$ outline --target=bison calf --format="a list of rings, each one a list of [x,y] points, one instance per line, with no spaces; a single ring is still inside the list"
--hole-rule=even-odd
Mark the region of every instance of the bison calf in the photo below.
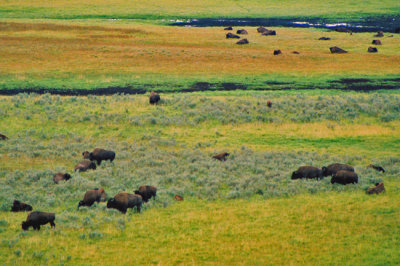
[[[385,190],[384,183],[382,182],[378,183],[377,184],[376,182],[375,187],[369,188],[366,192],[366,194],[377,194],[381,193],[386,191]]]
[[[141,196],[142,197],[144,202],[149,202],[147,201],[153,197],[156,198],[157,188],[153,186],[151,186],[145,185],[147,186],[141,186],[140,185],[139,190],[135,190],[134,193]]]
[[[13,205],[11,209],[12,212],[27,211],[32,211],[32,206],[28,204],[20,202],[21,201],[15,200],[13,201]]]
[[[54,183],[58,184],[59,182],[63,180],[67,181],[67,180],[71,179],[71,175],[67,173],[58,173],[54,175],[53,179]]]
[[[137,208],[137,212],[140,213],[141,206],[143,201],[141,196],[140,195],[132,194],[124,192],[122,192],[117,194],[112,198],[107,201],[107,208],[112,208],[116,209],[125,214],[128,208],[132,208],[136,207]]]
[[[83,172],[88,170],[91,169],[95,170],[96,169],[96,165],[95,163],[88,160],[85,160],[81,162],[75,166],[74,171]]]
[[[98,188],[91,190],[90,190],[85,193],[83,200],[81,200],[78,204],[78,210],[80,206],[87,206],[89,207],[93,205],[95,201],[96,202],[105,201],[107,196],[104,189],[102,188],[98,189]]]
[[[326,167],[322,167],[322,172],[324,177],[328,176],[332,176],[338,172],[338,171],[342,170],[346,170],[352,172],[354,172],[354,168],[351,166],[346,164],[334,163],[336,164],[332,164]]]
[[[312,166],[302,166],[292,173],[291,179],[296,179],[307,178],[311,179],[312,178],[321,179],[322,177],[322,170],[316,167]]]
[[[226,161],[226,157],[230,155],[229,153],[225,152],[217,154],[213,156],[212,157],[212,158],[222,161]]]
[[[50,223],[51,227],[55,227],[55,222],[54,224],[55,217],[55,213],[42,212],[34,211],[36,212],[31,212],[28,216],[25,222],[22,222],[22,229],[24,230],[28,230],[31,225],[35,230],[40,230],[40,226],[45,224]]]
[[[154,92],[151,92],[149,99],[150,104],[157,104],[160,100],[160,95]]]
[[[349,184],[354,184],[358,183],[358,176],[356,173],[349,171],[344,170],[340,170],[332,177],[331,182],[332,184],[337,183],[344,185]]]
[[[83,152],[82,154],[84,158],[84,159],[88,159],[91,161],[97,161],[98,165],[100,165],[103,160],[108,160],[112,163],[115,158],[115,152],[99,148],[96,148],[93,150],[94,151],[89,153],[88,151]]]

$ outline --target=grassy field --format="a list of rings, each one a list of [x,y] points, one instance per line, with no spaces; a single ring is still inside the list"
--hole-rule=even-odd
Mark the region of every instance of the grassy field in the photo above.
[[[398,36],[383,38],[378,54],[368,54],[367,50],[373,38],[371,33],[346,34],[313,29],[275,28],[279,35],[266,37],[257,33],[255,27],[246,27],[250,44],[245,46],[236,45],[234,40],[225,39],[225,31],[221,28],[194,28],[159,26],[129,22],[93,22],[89,25],[85,22],[23,21],[0,21],[0,90],[49,89],[57,91],[90,90],[107,87],[109,92],[124,88],[133,91],[144,91],[148,90],[171,91],[234,88],[248,89],[313,88],[346,88],[347,84],[341,79],[356,78],[365,80],[362,84],[355,83],[360,90],[374,84],[376,89],[399,84],[398,75],[400,71],[400,49]],[[331,54],[328,48],[335,45],[347,50],[350,54],[340,55]],[[273,56],[274,49],[282,49],[283,55]],[[328,36],[333,39],[329,41],[318,41],[321,36]],[[291,54],[297,50],[300,54]]]
[[[395,264],[399,258],[399,208],[396,204],[399,199],[399,93],[361,93],[333,91],[329,94],[323,91],[293,92],[246,92],[242,91],[162,95],[162,104],[150,107],[147,97],[126,95],[75,97],[24,94],[0,97],[0,132],[8,136],[9,140],[0,142],[0,230],[2,237],[0,248],[0,262],[7,264],[95,264],[100,260],[105,264],[197,264],[364,264]],[[131,192],[143,183],[158,186],[158,198],[146,205],[141,214],[130,211],[125,215],[106,208],[104,203],[76,211],[76,206],[86,190],[95,187],[104,187],[109,197],[121,191]],[[334,161],[352,164],[361,178],[358,185],[331,185],[329,177],[322,180],[291,180],[290,175],[298,166],[309,164],[321,167]],[[40,232],[22,232],[19,225],[26,217],[25,213],[8,212],[14,197],[31,204],[38,210],[56,212],[56,230],[44,226]],[[114,163],[103,163],[97,170],[79,174],[72,172],[74,165],[81,160],[81,152],[100,147],[116,150],[117,157]],[[387,191],[384,195],[367,196],[364,191],[378,181],[384,181]],[[66,171],[72,174],[72,180],[55,185],[51,176],[57,171]],[[226,150],[232,154],[224,164],[211,158],[212,154]],[[366,167],[371,162],[386,168],[385,175]],[[185,196],[185,202],[173,202],[174,194]],[[273,101],[272,109],[265,107],[268,100]]]
[[[352,17],[358,19],[363,15],[381,15],[398,14],[400,10],[400,5],[398,1],[391,0],[373,1],[353,0],[349,1],[345,0],[337,1],[299,0],[301,1],[287,0],[283,2],[271,0],[221,0],[217,1],[205,0],[197,0],[181,2],[170,0],[161,1],[157,0],[142,1],[138,0],[114,0],[110,1],[100,0],[87,0],[81,1],[71,0],[45,1],[34,0],[29,2],[21,0],[12,1],[0,0],[0,17],[7,18],[41,18],[64,19],[118,18],[141,19],[162,19],[186,17],[190,18],[213,17],[273,17],[282,16],[286,17],[293,16],[297,17],[316,16],[348,18]]]

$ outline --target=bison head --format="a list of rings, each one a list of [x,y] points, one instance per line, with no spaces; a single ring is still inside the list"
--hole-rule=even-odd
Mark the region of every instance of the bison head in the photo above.
[[[89,157],[90,153],[88,151],[84,151],[82,154],[83,158],[85,159],[89,159]]]
[[[80,201],[79,201],[77,209],[79,209],[79,207],[84,205],[84,201],[82,200]]]
[[[115,202],[116,203],[114,198],[110,198],[107,203],[107,208],[112,208],[115,206]]]
[[[325,167],[322,167],[322,175],[323,177],[328,176],[328,172],[327,174],[328,170],[327,167],[323,166]]]
[[[71,179],[71,175],[67,173],[64,174],[64,179],[67,180]]]
[[[299,173],[296,171],[295,170],[292,174],[291,179],[293,180],[297,179],[301,177]]]
[[[23,222],[22,222],[21,226],[24,231],[28,230],[29,226],[27,222],[25,221]]]

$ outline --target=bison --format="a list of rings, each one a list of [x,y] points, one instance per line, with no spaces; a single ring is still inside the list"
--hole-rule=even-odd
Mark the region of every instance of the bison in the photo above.
[[[340,170],[331,178],[331,182],[332,184],[337,183],[344,185],[349,184],[354,184],[358,183],[358,175],[354,172],[352,171]]]
[[[261,34],[264,36],[275,36],[276,35],[276,31],[274,30],[269,30],[265,31]]]
[[[336,46],[328,48],[330,49],[331,53],[337,53],[341,54],[344,53],[348,53],[347,51],[340,48]]]
[[[8,138],[8,137],[2,134],[0,134],[0,139],[3,140],[7,140]]]
[[[179,201],[183,201],[184,199],[182,196],[176,195],[174,196],[174,200]]]
[[[112,198],[107,201],[107,208],[112,208],[116,209],[125,214],[128,208],[132,208],[136,207],[138,213],[139,212],[140,213],[141,206],[143,201],[141,196],[136,194],[132,194],[124,192],[122,192],[117,194]]]
[[[220,161],[226,161],[226,157],[230,155],[229,153],[225,152],[217,154],[211,157],[215,159],[216,159]]]
[[[297,170],[293,172],[291,178],[292,180],[296,179],[309,178],[309,179],[316,178],[317,180],[322,178],[322,170],[316,167],[312,166],[302,166],[297,169]]]
[[[44,212],[34,211],[29,214],[26,220],[27,221],[22,222],[22,229],[24,230],[28,230],[31,225],[35,230],[40,230],[40,225],[44,225],[48,223],[50,223],[51,227],[55,227],[55,222],[54,224],[55,217],[55,213]]]
[[[375,53],[379,51],[378,50],[376,47],[369,47],[367,51],[367,52],[371,53]]]
[[[331,176],[337,173],[338,171],[343,170],[354,172],[354,168],[352,166],[344,164],[336,163],[334,164],[332,164],[326,167],[322,167],[322,172],[324,177],[329,176]]]
[[[327,37],[321,37],[317,40],[331,40],[331,38]]]
[[[32,211],[32,206],[28,204],[21,202],[17,200],[14,200],[13,203],[13,205],[11,209],[12,212],[27,211]]]
[[[88,160],[85,160],[81,162],[75,166],[74,171],[83,172],[87,171],[87,170],[91,169],[95,170],[96,169],[96,165],[95,163]]]
[[[381,41],[379,40],[373,40],[372,43],[374,45],[382,45]]]
[[[232,38],[236,38],[238,39],[241,37],[237,35],[232,33],[227,33],[226,35],[226,39]]]
[[[156,197],[157,189],[156,187],[147,185],[145,186],[141,186],[140,185],[139,190],[135,190],[134,193],[141,196],[144,202],[149,202],[147,201],[153,197],[155,198]]]
[[[98,204],[101,200],[104,201],[105,201],[107,196],[104,189],[103,188],[97,189],[99,188],[95,188],[95,189],[87,191],[84,196],[83,200],[81,200],[78,204],[78,210],[80,206],[88,206],[88,207],[92,206],[94,202],[98,202]]]
[[[83,152],[82,154],[84,159],[88,159],[91,161],[97,161],[98,165],[100,165],[103,160],[108,160],[112,163],[115,158],[115,152],[113,151],[105,150],[100,148],[96,148],[93,150],[94,151],[89,153],[88,151]]]
[[[239,31],[238,29],[236,33],[239,34],[243,35],[247,35],[249,33],[244,29],[239,29]]]
[[[277,55],[282,54],[281,50],[274,50],[273,55]]]
[[[292,54],[299,54],[301,53],[297,51],[293,51]]]
[[[374,165],[372,164],[371,164],[366,167],[372,168],[383,173],[385,173],[385,171],[383,167]]]
[[[384,37],[384,35],[383,31],[378,31],[380,32],[376,32],[378,33],[373,36],[375,37]]]
[[[58,184],[59,182],[63,180],[67,181],[67,180],[71,179],[71,175],[67,173],[58,173],[54,175],[53,178],[54,183]]]
[[[257,28],[257,32],[259,33],[263,33],[267,31],[268,31],[268,29],[262,26],[261,26]]]
[[[376,182],[375,187],[369,188],[366,192],[366,194],[379,194],[383,192],[385,192],[385,190],[384,183],[382,182],[378,183],[377,184]]]
[[[246,39],[242,39],[237,42],[236,43],[236,44],[241,45],[245,44],[249,44],[249,41],[245,38]]]
[[[267,102],[267,107],[270,108],[272,107],[272,103],[269,99]]]
[[[232,30],[234,29],[230,26],[225,28],[223,29],[225,30]]]
[[[149,103],[152,104],[157,104],[160,100],[160,95],[156,93],[154,91],[152,92],[151,93],[149,97]]]

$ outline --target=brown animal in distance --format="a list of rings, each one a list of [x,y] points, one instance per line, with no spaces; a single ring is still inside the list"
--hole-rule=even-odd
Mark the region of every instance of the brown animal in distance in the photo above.
[[[63,180],[67,181],[67,180],[71,179],[71,175],[67,173],[58,173],[54,175],[53,178],[54,183],[58,184],[59,182]]]
[[[226,161],[226,157],[230,155],[229,153],[225,152],[217,154],[213,156],[212,157],[212,158],[222,161]]]
[[[150,104],[157,104],[160,100],[160,95],[153,91],[152,91],[150,95],[149,100]]]
[[[269,99],[267,102],[267,107],[271,108],[272,107],[272,103]]]
[[[174,196],[174,200],[179,201],[183,201],[184,199],[182,196],[176,195]]]
[[[96,170],[96,165],[95,163],[90,161],[91,160],[83,160],[83,161],[79,163],[75,166],[74,171],[84,172],[90,169]]]
[[[7,140],[8,138],[8,137],[2,134],[0,134],[0,139],[3,140]]]
[[[375,187],[369,188],[366,192],[366,194],[377,194],[381,193],[386,191],[385,190],[384,183],[382,182],[378,183],[377,184],[376,182]]]

